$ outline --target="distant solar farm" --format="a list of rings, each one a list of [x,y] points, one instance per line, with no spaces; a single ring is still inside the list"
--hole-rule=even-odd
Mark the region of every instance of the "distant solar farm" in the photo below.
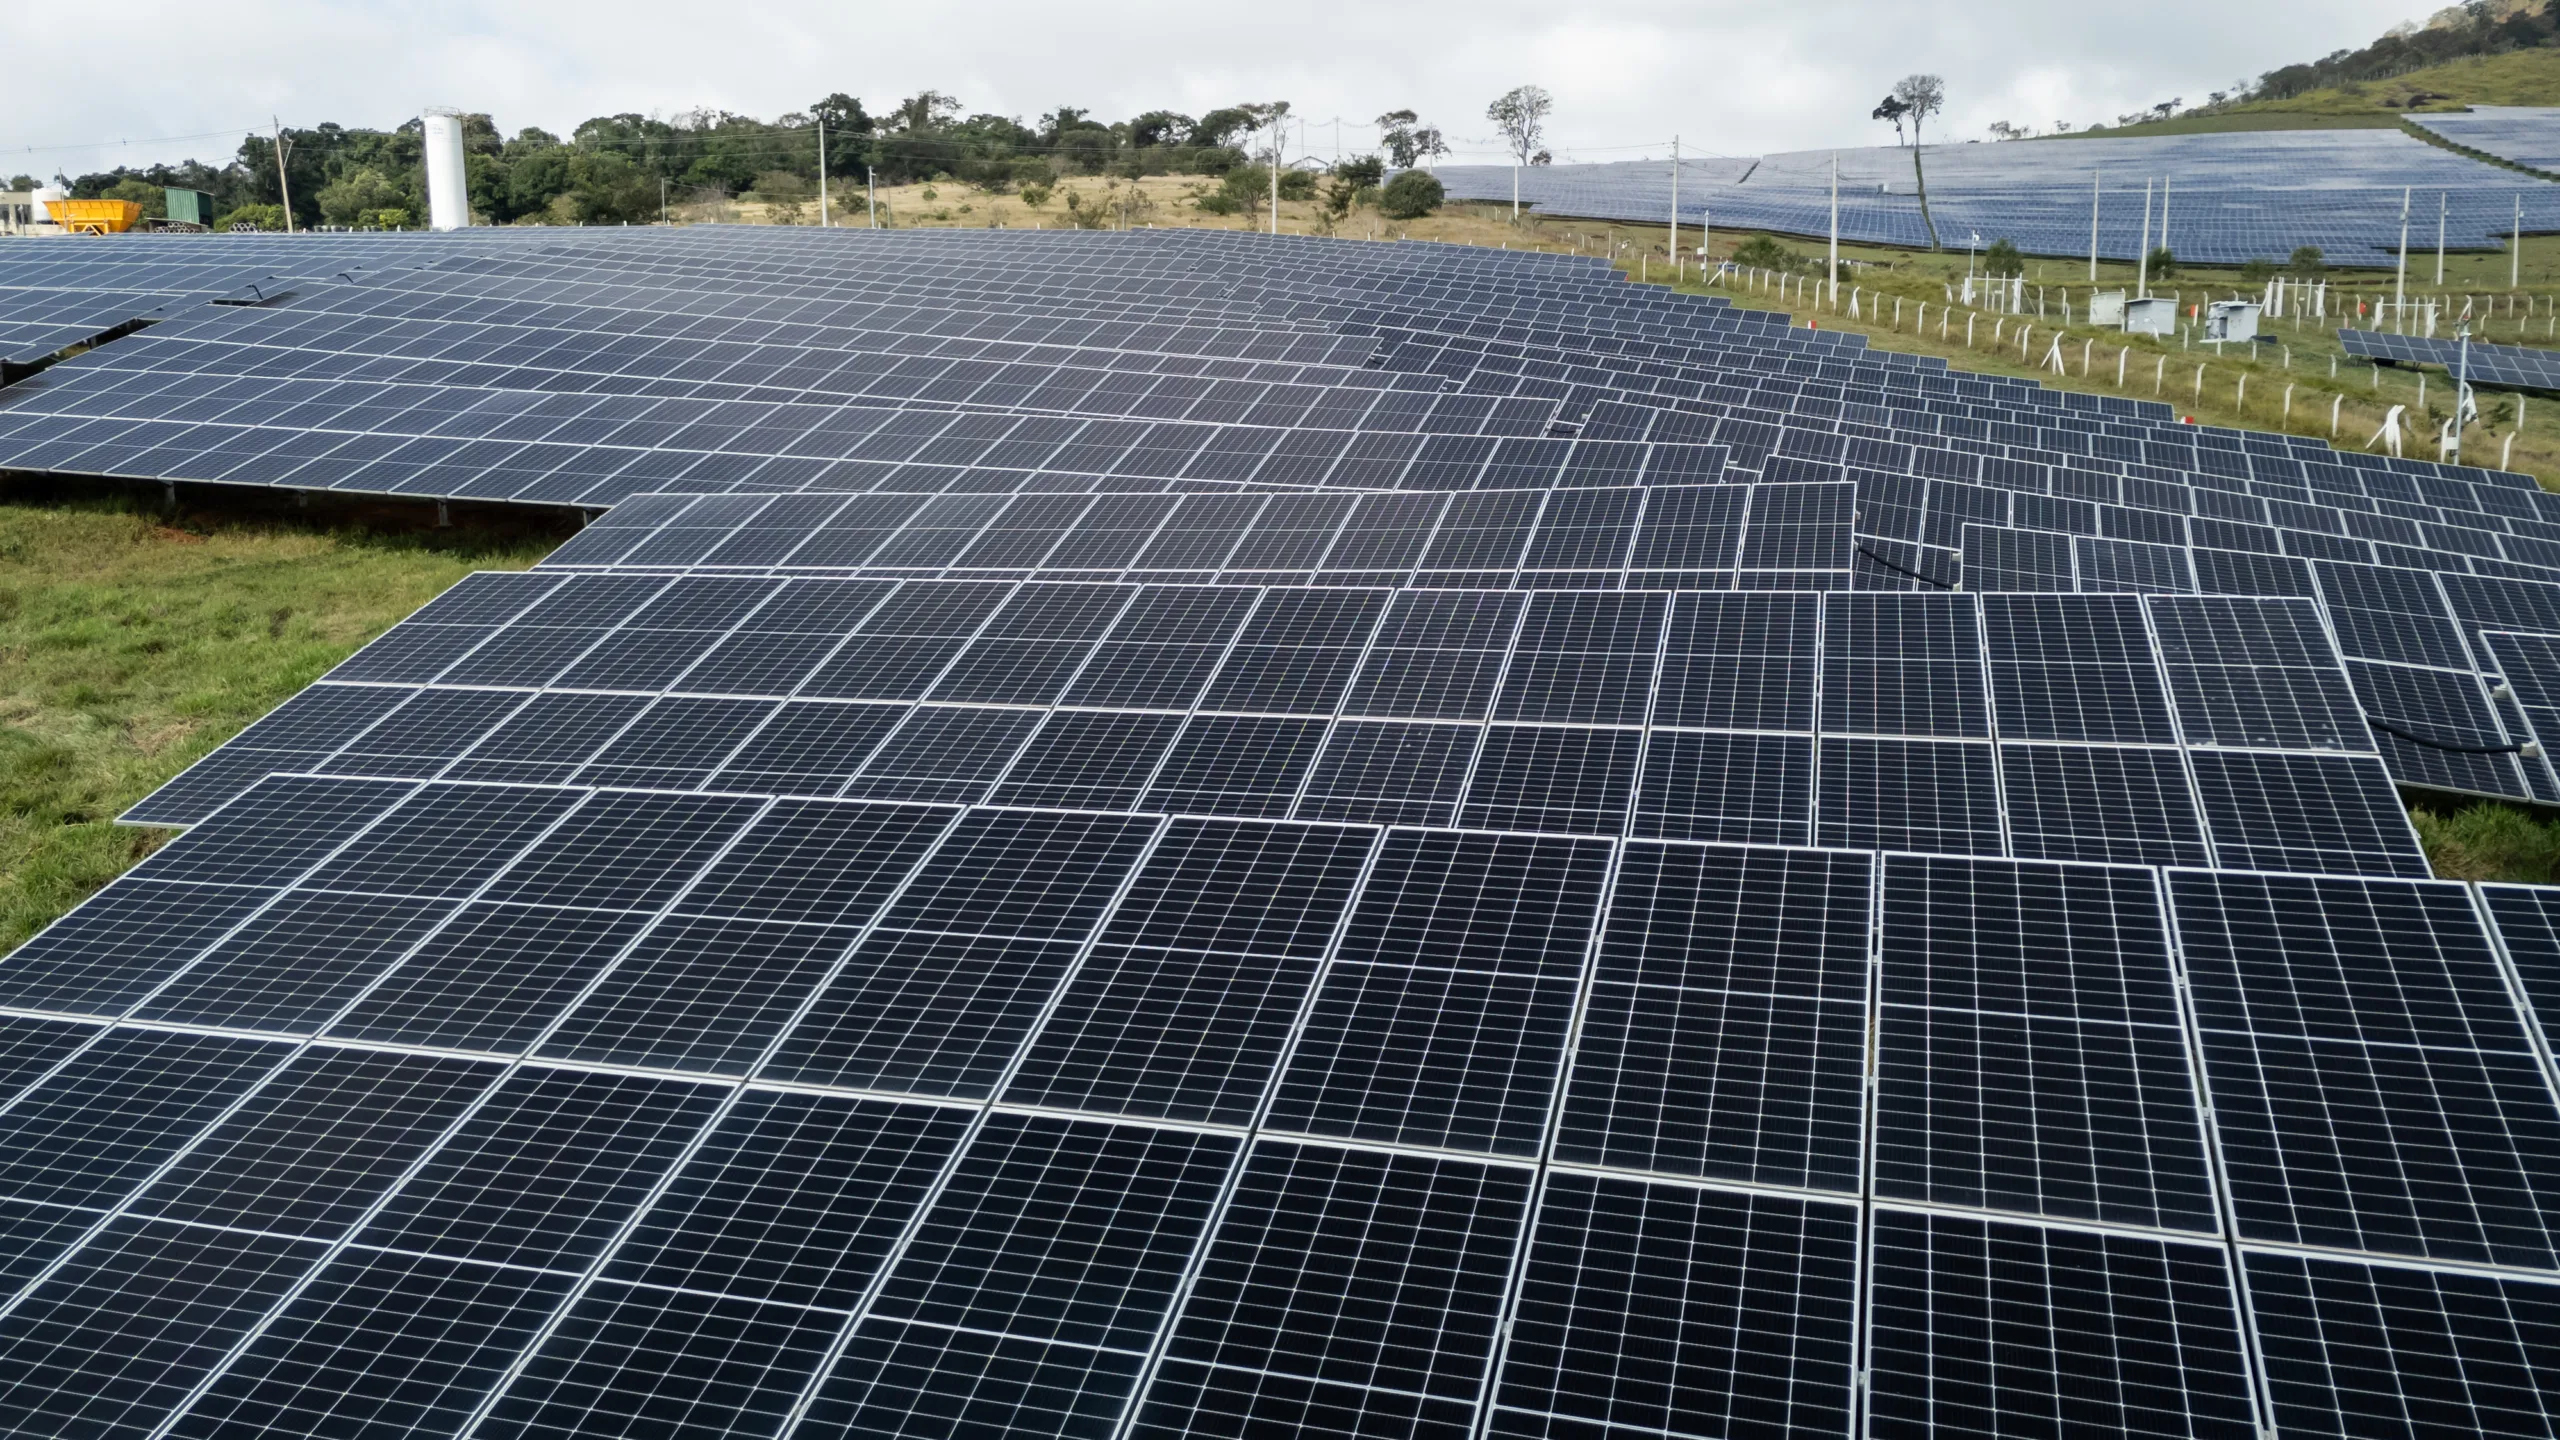
[[[2516,226],[2527,236],[2560,232],[2560,184],[2383,128],[2204,134],[1925,146],[1920,155],[1939,243],[1954,249],[2007,237],[2029,254],[2087,256],[2094,246],[2103,259],[2134,261],[2143,249],[2147,186],[2156,205],[2151,228],[2185,264],[2223,265],[2284,259],[2300,246],[2317,246],[2333,265],[2381,266],[2400,244],[2406,191],[2412,247],[2434,248],[2440,208],[2447,249],[2497,250]],[[1930,243],[1908,147],[1869,148],[1682,160],[1676,184],[1678,212],[1684,224],[1818,236],[1830,232],[1833,160],[1838,162],[1840,236],[1853,243],[1922,248]],[[1672,164],[1657,160],[1529,167],[1517,176],[1520,200],[1548,214],[1606,220],[1667,223],[1675,204]],[[2413,118],[2451,143],[2523,167],[2560,170],[2560,110],[2503,109]],[[1508,202],[1516,179],[1510,166],[1444,166],[1436,172],[1452,199]]]

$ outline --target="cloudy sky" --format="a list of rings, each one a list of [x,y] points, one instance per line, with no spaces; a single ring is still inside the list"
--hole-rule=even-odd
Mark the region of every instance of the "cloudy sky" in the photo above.
[[[531,124],[560,131],[595,113],[723,108],[768,117],[842,89],[877,107],[926,87],[1025,120],[1064,102],[1116,119],[1156,106],[1196,113],[1235,101],[1285,98],[1311,120],[1309,151],[1330,155],[1336,115],[1349,148],[1379,111],[1408,106],[1442,125],[1461,151],[1490,151],[1484,104],[1513,84],[1540,83],[1557,97],[1550,129],[1559,158],[1599,160],[1663,154],[1675,132],[1688,152],[1736,154],[1877,143],[1890,133],[1865,117],[1895,77],[1922,68],[1947,78],[1949,135],[1979,138],[1991,122],[2085,125],[2176,96],[2193,103],[2247,75],[2369,41],[2393,23],[2425,14],[2402,0],[2287,0],[2266,4],[2156,0],[2139,13],[2084,3],[2002,10],[1870,0],[1696,1],[1652,9],[1496,0],[1304,0],[1284,6],[1131,0],[1103,7],[1009,0],[894,6],[827,0],[751,0],[727,6],[645,0],[119,0],[115,5],[0,3],[0,53],[12,57],[0,125],[0,172],[69,172],[231,152],[242,129],[267,123],[389,126],[433,103],[489,111],[507,132]]]

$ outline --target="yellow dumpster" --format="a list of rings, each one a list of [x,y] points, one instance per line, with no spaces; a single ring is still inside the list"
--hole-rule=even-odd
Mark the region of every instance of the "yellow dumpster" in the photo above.
[[[121,233],[130,229],[141,217],[141,205],[136,201],[103,199],[46,200],[46,207],[56,224],[73,233],[102,234]]]

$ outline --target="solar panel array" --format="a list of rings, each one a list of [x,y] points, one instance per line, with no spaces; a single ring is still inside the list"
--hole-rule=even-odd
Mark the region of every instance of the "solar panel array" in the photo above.
[[[104,246],[13,245],[0,264],[0,365],[27,366],[136,322],[158,323],[219,299],[255,300],[283,292],[299,280],[347,280],[378,265],[413,262],[421,252],[415,236],[335,233],[294,238],[289,247],[260,236],[135,236]],[[460,244],[503,245],[525,238],[525,231],[481,230]],[[458,243],[441,237],[440,249]]]
[[[2347,353],[2411,366],[2426,365],[2442,367],[2449,375],[2464,374],[2475,387],[2539,391],[2560,391],[2560,352],[2539,348],[2397,334],[2380,330],[2343,329],[2337,333]]]
[[[2333,263],[2374,266],[2399,245],[2404,190],[2412,190],[2430,236],[2441,198],[2452,250],[2500,250],[2521,206],[2526,233],[2560,230],[2560,191],[2546,181],[2448,151],[2394,129],[2247,132],[1927,146],[1921,155],[1938,242],[1953,249],[2008,238],[2030,254],[2085,257],[2091,250],[2094,199],[2100,254],[2127,263],[2161,240],[2189,264],[2238,265],[2255,258],[2283,262],[2300,246],[2319,246]],[[1722,159],[1682,163],[1677,197],[1684,224],[1822,237],[1831,231],[1832,163],[1838,161],[1840,235],[1850,242],[1916,248],[1930,244],[1910,149],[1889,146],[1773,154],[1740,164]],[[1529,167],[1449,166],[1435,170],[1452,199],[1508,202],[1516,179],[1522,201],[1556,215],[1664,226],[1672,212],[1671,166],[1660,160]],[[2146,184],[2155,182],[2159,202],[2145,231]]]
[[[2547,172],[2560,171],[2560,108],[2476,105],[2459,114],[2415,114],[2403,117],[2409,122],[2454,144],[2520,166]]]
[[[0,1428],[32,1435],[1046,1435],[2547,1434],[2560,1401],[2560,1079],[2551,1054],[2560,912],[2541,890],[2432,881],[2394,785],[2560,800],[2560,590],[2541,492],[2520,475],[2348,456],[1898,361],[1611,280],[1568,258],[1251,237],[712,234],[478,251],[117,342],[0,394],[25,426],[146,424],[365,436],[449,387],[474,415],[664,372],[644,401],[840,412],[890,450],[811,456],[592,426],[534,444],[616,449],[612,508],[536,569],[458,585],[134,810],[186,833],[0,963]],[[1165,396],[1169,360],[1242,367],[1236,413],[1146,416],[967,393],[790,388],[759,351],[693,374],[667,349],[589,363],[594,308],[683,329],[685,344],[960,361],[954,344],[1048,347],[990,362],[1113,376],[1076,394]],[[322,365],[339,432],[307,412],[141,419],[185,348],[358,316],[351,348],[241,342],[217,401]],[[448,358],[406,351],[429,326],[488,322],[517,336]],[[475,455],[421,465],[412,493],[457,493],[491,473]],[[111,474],[207,454],[193,436],[120,452]],[[379,460],[330,439],[293,484]],[[129,385],[135,416],[47,408]],[[468,316],[395,317],[381,297],[424,293]]]

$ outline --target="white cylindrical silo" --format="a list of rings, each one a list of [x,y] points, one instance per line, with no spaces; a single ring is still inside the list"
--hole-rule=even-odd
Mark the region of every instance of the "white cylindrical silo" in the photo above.
[[[470,208],[462,148],[462,111],[441,107],[430,107],[423,112],[425,162],[431,229],[441,231],[465,228],[470,224]]]

